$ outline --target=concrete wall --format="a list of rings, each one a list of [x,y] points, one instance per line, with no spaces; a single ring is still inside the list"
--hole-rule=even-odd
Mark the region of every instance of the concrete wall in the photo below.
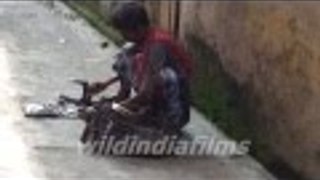
[[[223,69],[234,78],[239,86],[247,91],[246,100],[249,104],[254,119],[252,132],[257,133],[259,138],[267,143],[273,153],[280,156],[287,163],[300,173],[315,180],[320,178],[320,74],[320,2],[235,2],[181,1],[180,14],[180,37],[187,42],[186,37],[191,34],[199,39],[210,48],[218,53]],[[166,27],[172,30],[168,16],[170,16],[168,7],[169,1],[159,3],[157,12],[157,21],[162,27]],[[203,61],[201,58],[195,61]]]
[[[151,18],[156,25],[157,23],[161,27],[173,33],[174,31],[174,17],[176,12],[175,10],[176,2],[174,1],[145,1],[145,3],[144,3],[147,8],[148,12],[151,16]]]

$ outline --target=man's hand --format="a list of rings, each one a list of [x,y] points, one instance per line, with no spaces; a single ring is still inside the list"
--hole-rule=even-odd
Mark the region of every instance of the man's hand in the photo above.
[[[95,83],[89,84],[88,88],[88,92],[92,95],[98,94],[99,93],[105,89],[106,87],[105,83],[101,82],[97,82]]]
[[[89,94],[93,95],[97,94],[101,92],[111,85],[118,81],[119,81],[119,77],[114,77],[104,82],[97,82],[89,84],[88,90]]]
[[[136,115],[136,113],[130,110],[119,103],[117,103],[113,102],[112,105],[112,109],[117,112],[123,115],[128,116],[132,116]]]

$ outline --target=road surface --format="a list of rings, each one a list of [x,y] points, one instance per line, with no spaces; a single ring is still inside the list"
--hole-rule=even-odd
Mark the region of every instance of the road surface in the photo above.
[[[0,178],[48,179],[155,179],[176,180],[180,179],[217,180],[271,180],[275,179],[262,166],[249,156],[223,158],[211,157],[175,157],[155,159],[147,158],[112,157],[93,156],[82,152],[78,144],[78,139],[83,127],[81,122],[64,119],[50,120],[37,120],[24,118],[21,112],[21,105],[28,102],[45,102],[52,101],[62,92],[66,94],[79,95],[80,91],[67,81],[72,78],[83,78],[91,80],[101,80],[112,76],[111,65],[113,60],[112,56],[119,50],[111,43],[107,49],[100,49],[100,43],[108,40],[93,29],[82,19],[78,17],[61,3],[56,3],[54,8],[41,1],[0,1],[0,98]],[[187,127],[189,131],[198,134],[208,134],[223,138],[226,137],[215,127],[207,123],[199,113],[192,111],[192,124]],[[109,92],[114,92],[114,88]]]

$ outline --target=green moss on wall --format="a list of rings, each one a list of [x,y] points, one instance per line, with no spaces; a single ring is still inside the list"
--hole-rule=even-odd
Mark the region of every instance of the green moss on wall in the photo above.
[[[239,140],[250,137],[250,133],[249,131],[250,127],[248,122],[243,115],[243,102],[241,102],[241,91],[234,80],[224,71],[218,53],[213,50],[195,36],[190,34],[185,37],[190,51],[193,56],[195,68],[194,76],[191,87],[192,91],[193,101],[196,107],[206,115],[211,121],[215,123],[224,130],[231,136]]]
[[[265,142],[258,137],[259,133],[256,132],[255,123],[253,119],[255,115],[250,105],[253,98],[248,89],[248,87],[242,87],[237,84],[236,80],[231,77],[224,69],[221,63],[222,62],[218,53],[211,47],[204,43],[201,39],[194,35],[188,34],[186,38],[189,52],[193,55],[195,68],[194,76],[192,80],[191,86],[193,103],[199,110],[205,114],[208,119],[214,123],[231,137],[239,141],[248,139],[252,141],[251,153],[263,158],[265,152],[267,151],[268,147]]]
[[[185,38],[189,52],[193,55],[194,61],[194,66],[195,70],[191,85],[192,95],[193,102],[197,109],[204,113],[206,117],[220,128],[229,136],[239,141],[244,140],[251,140],[250,154],[252,155],[274,173],[281,177],[297,180],[302,179],[300,175],[296,173],[278,156],[274,154],[267,142],[265,137],[261,137],[261,133],[257,132],[256,123],[254,120],[255,116],[255,112],[253,106],[258,103],[253,94],[250,87],[239,86],[236,82],[223,68],[219,54],[211,47],[206,44],[199,38],[195,35],[191,34],[187,34]]]

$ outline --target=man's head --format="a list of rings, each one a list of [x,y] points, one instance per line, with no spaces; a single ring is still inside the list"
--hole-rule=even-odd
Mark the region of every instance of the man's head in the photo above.
[[[142,41],[144,37],[146,31],[149,27],[150,26],[150,22],[147,13],[145,9],[141,4],[132,2],[128,2],[130,3],[122,3],[117,7],[116,7],[111,16],[111,20],[114,27],[119,30],[124,37],[125,38],[130,41],[137,42]]]

